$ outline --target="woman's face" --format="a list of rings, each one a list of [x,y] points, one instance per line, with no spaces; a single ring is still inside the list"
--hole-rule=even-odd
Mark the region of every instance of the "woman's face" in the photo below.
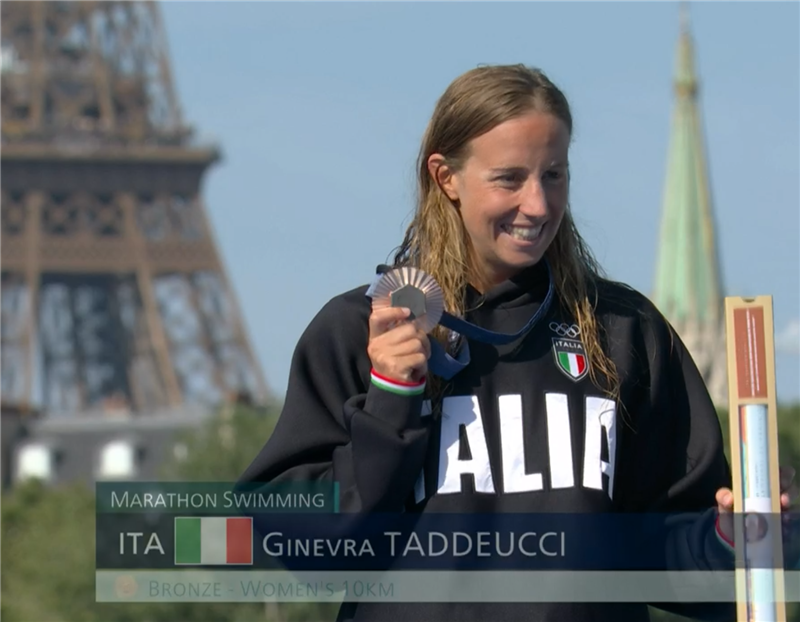
[[[568,202],[568,152],[570,137],[566,125],[554,115],[532,112],[503,123],[471,141],[467,158],[460,170],[453,171],[442,165],[445,160],[436,153],[429,158],[429,169],[447,195],[457,206],[490,286],[497,284],[513,276],[521,270],[538,262],[556,235]]]

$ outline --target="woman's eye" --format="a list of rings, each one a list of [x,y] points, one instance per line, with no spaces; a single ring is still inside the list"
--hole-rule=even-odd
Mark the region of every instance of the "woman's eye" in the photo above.
[[[551,181],[558,181],[563,178],[563,173],[560,171],[554,170],[552,171],[547,171],[545,174],[545,178]]]
[[[498,178],[501,182],[508,184],[512,184],[521,183],[523,180],[521,175],[517,173],[512,173],[503,175]]]

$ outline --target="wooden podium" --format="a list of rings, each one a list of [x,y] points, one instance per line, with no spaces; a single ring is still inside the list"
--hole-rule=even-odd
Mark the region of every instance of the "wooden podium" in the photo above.
[[[737,622],[786,622],[785,592],[782,546],[777,417],[773,314],[772,296],[761,296],[753,298],[725,297],[729,398],[729,417],[735,517],[736,579]]]

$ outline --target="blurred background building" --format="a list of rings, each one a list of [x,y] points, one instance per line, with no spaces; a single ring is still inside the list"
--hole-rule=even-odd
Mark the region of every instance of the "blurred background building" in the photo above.
[[[171,75],[169,53],[156,2],[3,2],[2,10],[2,387],[4,481],[32,474],[54,482],[79,477],[152,477],[175,431],[196,425],[231,396],[258,404],[267,399],[266,384],[250,343],[205,211],[201,189],[205,171],[221,157],[217,146],[198,144],[183,120]]]
[[[652,300],[673,325],[685,343],[702,374],[716,407],[727,407],[728,400],[723,278],[716,239],[716,229],[706,155],[704,131],[698,98],[699,84],[695,68],[694,45],[690,31],[686,3],[681,5],[681,21],[674,77],[674,105],[661,219],[660,240],[656,262],[656,272]]]

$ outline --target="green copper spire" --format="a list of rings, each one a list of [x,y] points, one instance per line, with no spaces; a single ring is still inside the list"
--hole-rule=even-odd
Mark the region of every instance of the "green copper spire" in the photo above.
[[[719,322],[722,316],[722,284],[715,240],[715,231],[704,146],[703,134],[698,107],[698,82],[695,70],[693,43],[689,28],[687,10],[684,3],[681,7],[681,31],[677,50],[674,83],[675,98],[668,155],[667,172],[663,198],[663,207],[653,300],[662,312],[677,327],[689,323],[702,326]]]
[[[680,35],[676,59],[674,83],[678,96],[685,94],[691,96],[696,96],[697,86],[697,79],[694,64],[694,54],[692,38],[689,31],[688,10],[686,3],[682,2],[680,5]]]
[[[678,332],[696,364],[715,404],[724,407],[728,401],[722,281],[715,240],[715,230],[700,114],[698,108],[698,81],[695,69],[693,43],[689,28],[686,4],[681,5],[681,29],[676,58],[674,81],[675,97],[669,146],[667,168],[653,301]]]

